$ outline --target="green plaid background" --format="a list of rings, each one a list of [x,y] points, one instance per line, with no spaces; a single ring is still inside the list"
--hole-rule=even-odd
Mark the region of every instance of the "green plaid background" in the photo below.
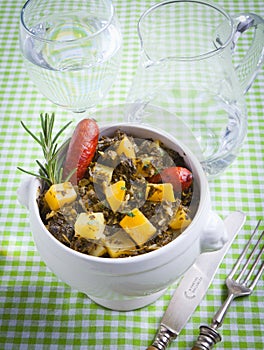
[[[47,268],[40,258],[33,241],[29,226],[27,211],[17,201],[17,189],[23,178],[22,174],[15,169],[18,165],[28,168],[34,167],[35,159],[41,159],[40,150],[28,137],[20,126],[21,119],[35,131],[39,126],[39,113],[44,112],[56,112],[58,128],[70,117],[68,113],[53,105],[38,93],[25,72],[19,50],[18,37],[19,13],[24,1],[18,0],[2,0],[0,8],[0,51],[0,85],[0,136],[1,158],[0,171],[1,177],[0,194],[1,198],[0,271],[0,349],[97,349],[144,349],[149,345],[153,338],[161,318],[177,285],[171,286],[163,296],[153,304],[142,309],[129,312],[117,312],[103,309],[92,302],[84,295],[62,283]],[[263,101],[264,87],[263,70],[246,96],[249,119],[249,126],[247,138],[236,162],[222,175],[216,179],[209,181],[213,208],[223,217],[233,210],[243,210],[247,215],[246,223],[223,262],[206,296],[189,321],[176,342],[171,345],[170,349],[190,349],[197,334],[200,323],[207,324],[225,296],[224,279],[256,223],[259,218],[264,217],[264,105]],[[262,278],[252,296],[234,302],[221,329],[223,340],[216,349],[264,349],[264,284]],[[101,107],[105,107],[124,103],[137,66],[139,54],[139,41],[137,35],[136,24],[141,13],[156,1],[142,0],[129,1],[125,0],[115,0],[114,4],[121,24],[124,41],[123,58],[119,76]],[[252,11],[264,17],[264,0],[217,1],[231,14]],[[114,117],[106,115],[103,121],[115,121]]]

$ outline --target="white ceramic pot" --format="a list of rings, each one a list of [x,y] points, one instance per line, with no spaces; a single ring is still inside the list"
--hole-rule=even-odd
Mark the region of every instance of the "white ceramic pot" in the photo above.
[[[40,217],[36,199],[39,193],[40,182],[35,178],[27,179],[20,187],[18,194],[20,202],[28,207],[31,227],[36,246],[42,258],[46,264],[60,279],[79,291],[85,293],[95,302],[107,308],[115,310],[131,310],[145,306],[153,302],[162,295],[171,284],[175,281],[193,264],[195,260],[203,251],[220,249],[226,240],[226,233],[223,221],[216,213],[212,213],[207,179],[198,160],[189,150],[170,135],[154,128],[141,125],[120,123],[101,127],[101,134],[110,136],[118,127],[134,137],[159,139],[167,146],[177,151],[184,157],[187,164],[191,169],[196,183],[196,189],[200,192],[198,209],[193,221],[178,238],[160,249],[139,256],[115,259],[89,256],[75,251],[62,244],[47,231]]]

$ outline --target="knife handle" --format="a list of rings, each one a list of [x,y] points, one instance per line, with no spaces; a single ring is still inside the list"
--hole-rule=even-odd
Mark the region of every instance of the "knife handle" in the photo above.
[[[200,327],[200,333],[198,337],[196,342],[192,348],[192,350],[211,350],[216,343],[221,341],[221,337],[219,333],[213,328],[208,326],[203,326],[205,325],[201,326]]]
[[[178,334],[169,328],[162,324],[161,324],[157,333],[154,342],[146,349],[149,350],[163,350],[167,349],[167,347],[172,340],[176,339],[176,338]]]

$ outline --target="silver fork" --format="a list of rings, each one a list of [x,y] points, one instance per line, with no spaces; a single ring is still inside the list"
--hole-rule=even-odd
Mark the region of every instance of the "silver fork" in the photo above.
[[[211,350],[216,343],[221,341],[221,337],[217,330],[222,324],[225,316],[231,303],[236,297],[247,296],[251,294],[259,279],[264,269],[264,263],[261,259],[264,250],[263,241],[264,230],[261,234],[248,257],[246,259],[246,256],[250,250],[253,239],[258,231],[261,220],[259,220],[250,238],[232,270],[226,279],[226,285],[228,289],[228,295],[225,301],[215,315],[212,320],[211,326],[206,326],[202,325],[200,328],[200,334],[195,344],[192,348],[192,350]],[[239,274],[235,277],[238,271],[238,270],[242,265],[243,267]],[[263,262],[261,264],[259,268],[260,260]]]

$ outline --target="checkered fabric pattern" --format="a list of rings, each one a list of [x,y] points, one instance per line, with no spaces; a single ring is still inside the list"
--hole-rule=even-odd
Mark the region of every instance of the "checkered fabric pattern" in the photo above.
[[[107,310],[95,304],[84,295],[61,282],[43,263],[35,247],[30,230],[27,210],[18,203],[17,190],[24,176],[15,167],[34,168],[35,160],[42,157],[38,146],[30,141],[19,123],[21,119],[35,131],[39,129],[39,113],[44,112],[56,112],[56,126],[64,125],[70,115],[49,102],[38,92],[25,71],[19,50],[18,33],[20,10],[23,4],[23,0],[2,0],[0,8],[0,38],[1,42],[0,69],[0,146],[1,150],[0,177],[1,214],[0,255],[0,349],[6,350],[77,349],[111,350],[118,349],[145,349],[151,342],[154,337],[161,318],[176,287],[172,285],[161,298],[154,303],[142,309],[128,312],[119,312]],[[229,251],[205,297],[194,313],[176,341],[171,345],[170,349],[189,349],[196,338],[200,324],[208,324],[215,311],[220,305],[226,293],[224,280],[258,220],[264,217],[264,75],[262,70],[246,97],[249,120],[247,137],[237,159],[225,173],[209,182],[213,209],[223,217],[233,210],[243,210],[247,215],[246,223]],[[252,296],[234,301],[221,329],[223,340],[216,348],[220,350],[264,349],[264,284],[263,276]],[[141,13],[147,8],[157,1],[142,0],[115,0],[114,4],[120,21],[124,42],[122,62],[119,75],[114,85],[100,107],[105,107],[124,103],[137,67],[140,48],[136,26]],[[216,2],[232,15],[244,12],[254,12],[264,17],[263,0],[222,0]],[[118,117],[105,115],[103,122],[116,121]],[[264,221],[260,227],[264,229]]]

